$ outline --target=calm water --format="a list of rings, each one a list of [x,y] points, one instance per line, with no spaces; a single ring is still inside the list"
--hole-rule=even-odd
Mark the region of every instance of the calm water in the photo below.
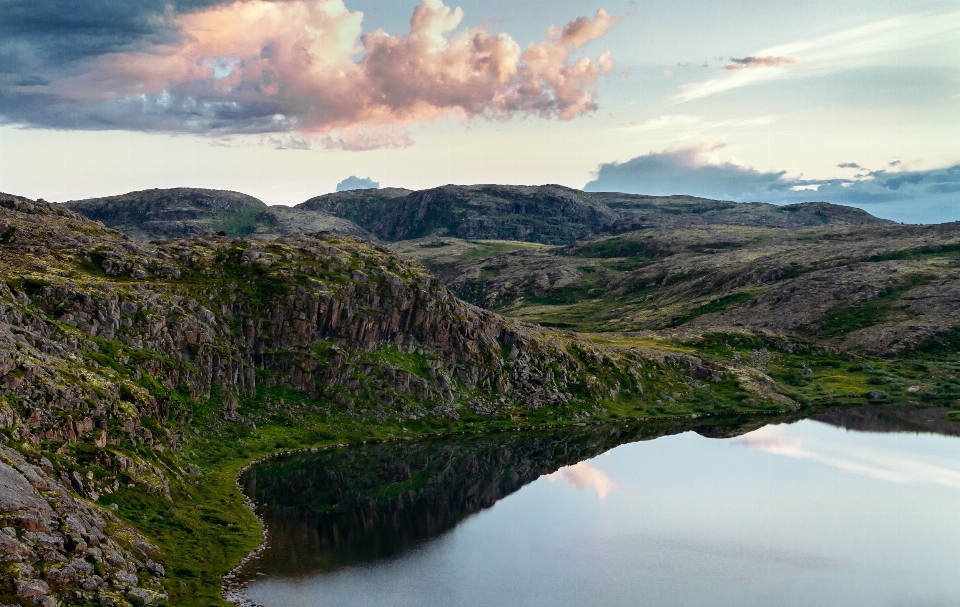
[[[247,477],[247,492],[257,495],[273,534],[271,549],[251,565],[249,596],[269,606],[634,606],[960,606],[960,438],[912,431],[929,424],[951,433],[941,414],[921,412],[899,421],[858,413],[763,426],[758,429],[664,428],[578,429],[572,436],[504,437],[445,443],[387,445],[271,462]],[[911,432],[863,432],[831,424]],[[732,438],[705,438],[740,433]]]

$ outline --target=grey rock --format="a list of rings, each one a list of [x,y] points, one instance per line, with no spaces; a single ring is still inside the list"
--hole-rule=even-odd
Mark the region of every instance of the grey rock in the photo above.
[[[164,567],[160,564],[153,561],[148,558],[145,562],[145,567],[149,573],[155,577],[164,577],[165,573]]]
[[[49,595],[50,589],[47,583],[42,580],[25,580],[19,579],[15,581],[15,586],[17,595],[28,599],[32,599],[40,596]]]

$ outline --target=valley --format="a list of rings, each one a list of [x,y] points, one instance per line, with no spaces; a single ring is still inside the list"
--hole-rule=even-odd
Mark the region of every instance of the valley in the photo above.
[[[241,194],[208,190],[155,190],[64,204],[0,195],[0,481],[25,497],[0,504],[4,577],[0,603],[45,596],[78,605],[101,601],[188,605],[220,604],[220,579],[260,542],[260,523],[245,506],[236,475],[252,461],[277,454],[440,436],[499,435],[628,423],[667,433],[707,420],[739,434],[772,417],[826,415],[837,405],[871,407],[888,415],[935,407],[941,433],[955,432],[960,421],[960,224],[912,226],[877,219],[860,210],[817,202],[786,206],[583,192],[552,186],[447,186],[428,191],[362,190],[322,196],[282,210]]]

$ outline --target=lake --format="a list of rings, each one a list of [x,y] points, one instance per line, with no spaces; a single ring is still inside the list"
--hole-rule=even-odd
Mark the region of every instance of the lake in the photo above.
[[[270,532],[270,547],[245,569],[249,597],[269,607],[372,606],[766,606],[960,606],[960,442],[957,424],[946,421],[943,410],[879,408],[827,411],[807,419],[729,420],[718,426],[697,422],[576,427],[550,433],[489,435],[456,440],[378,444],[269,460],[245,475],[245,491],[257,499]]]

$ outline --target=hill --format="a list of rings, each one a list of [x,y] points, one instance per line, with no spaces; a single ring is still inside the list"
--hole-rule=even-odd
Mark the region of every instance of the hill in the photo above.
[[[325,231],[331,231],[371,238],[369,233],[348,221],[319,211],[294,210],[283,206],[268,206],[258,199],[238,192],[192,188],[143,190],[110,197],[65,202],[66,206],[92,220],[99,221],[138,240],[149,240],[192,237],[199,234],[223,232],[227,235],[269,239],[284,235]]]
[[[796,229],[717,225],[667,230],[648,229],[556,248],[515,242],[430,239],[393,244],[394,250],[422,261],[463,299],[526,320],[583,331],[655,331],[661,334],[747,331],[751,333],[798,337],[852,352],[890,356],[928,348],[960,346],[960,223],[920,226],[880,223]]]
[[[237,474],[253,461],[282,452],[424,437],[641,422],[654,434],[693,427],[705,435],[728,435],[764,422],[757,418],[716,429],[717,420],[740,414],[796,416],[841,404],[899,407],[925,403],[938,409],[940,431],[953,432],[960,402],[960,340],[957,336],[960,226],[900,226],[832,207],[801,206],[795,211],[756,206],[667,201],[659,211],[638,213],[674,228],[649,228],[556,246],[531,242],[432,238],[394,243],[393,250],[349,235],[324,232],[276,236],[269,240],[215,234],[210,223],[263,211],[255,199],[191,190],[182,197],[160,193],[146,210],[167,232],[180,222],[204,233],[186,238],[143,242],[113,231],[65,206],[0,194],[0,476],[0,602],[126,603],[221,604],[220,578],[261,541],[260,527],[237,487]],[[613,206],[572,200],[565,216],[586,226]],[[127,200],[112,215],[130,230],[149,222],[125,208],[141,204]],[[369,192],[340,197],[344,209],[375,204]],[[417,193],[394,192],[393,204]],[[438,272],[437,279],[414,256]]]
[[[224,231],[227,235],[266,239],[287,235],[329,231],[390,242],[434,236],[521,241],[556,245],[643,229],[672,229],[708,225],[731,225],[794,228],[828,225],[861,225],[887,223],[858,209],[823,203],[809,203],[781,206],[759,203],[735,203],[682,196],[656,197],[609,193],[588,193],[560,186],[451,185],[420,191],[389,188],[340,192],[316,197],[294,207],[268,206],[256,198],[234,192],[188,188],[140,191],[112,197],[66,202],[67,207],[139,240],[179,238]]]
[[[25,596],[76,603],[130,601],[207,605],[219,603],[220,578],[259,542],[259,526],[235,485],[238,469],[256,458],[291,449],[331,447],[348,442],[645,417],[687,415],[696,410],[724,412],[780,410],[796,407],[757,371],[710,365],[688,353],[637,346],[604,346],[568,332],[526,324],[461,302],[419,265],[368,242],[331,232],[261,241],[211,235],[152,243],[135,241],[61,206],[0,194],[0,511],[0,550],[7,559],[0,575],[0,603],[16,602]],[[715,380],[696,391],[686,383],[693,376]],[[657,394],[667,388],[677,395],[665,403]]]
[[[783,206],[760,203],[738,203],[683,196],[658,197],[612,193],[589,193],[557,185],[532,186],[481,185],[469,186],[449,185],[422,191],[390,190],[363,190],[324,195],[308,200],[294,208],[326,212],[349,220],[388,242],[436,236],[447,236],[465,239],[509,240],[547,244],[567,244],[575,241],[641,229],[690,227],[701,225],[734,225],[794,228],[827,225],[849,225],[889,223],[858,209],[825,203],[806,203]]]

